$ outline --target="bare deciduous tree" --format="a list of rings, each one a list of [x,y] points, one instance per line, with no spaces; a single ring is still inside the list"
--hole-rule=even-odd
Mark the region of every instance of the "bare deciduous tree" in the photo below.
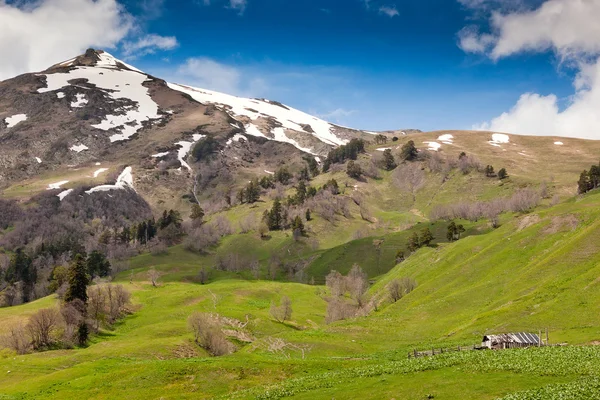
[[[150,280],[154,288],[158,286],[158,281],[161,275],[161,273],[154,268],[151,268],[148,272],[148,277]]]
[[[272,317],[279,322],[283,323],[284,322],[291,319],[292,313],[292,308],[291,301],[288,296],[283,296],[279,306],[277,306],[273,303],[271,306],[270,312]]]
[[[416,201],[416,193],[422,188],[425,183],[425,173],[418,163],[408,163],[401,165],[395,169],[392,178],[393,183],[400,189],[411,194],[413,198],[413,202]]]
[[[205,313],[195,312],[188,319],[188,324],[194,335],[194,339],[197,344],[209,352],[212,356],[220,356],[232,353],[232,345],[226,338],[222,331],[222,325],[218,317],[214,315]]]
[[[20,355],[28,353],[31,349],[31,343],[27,336],[25,327],[21,324],[9,327],[8,332],[0,338],[0,346],[10,349],[14,351]]]
[[[25,328],[31,342],[32,347],[37,350],[47,348],[53,344],[56,338],[54,336],[59,326],[60,321],[61,321],[59,312],[56,309],[49,308],[45,309],[42,309],[31,316]]]

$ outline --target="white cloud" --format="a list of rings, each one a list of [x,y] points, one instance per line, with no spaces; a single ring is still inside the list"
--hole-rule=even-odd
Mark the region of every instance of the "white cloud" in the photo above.
[[[83,52],[89,47],[112,48],[127,35],[133,24],[131,16],[125,12],[116,0],[44,0],[26,4],[19,2],[12,5],[0,0],[0,80],[8,78],[24,72],[42,70],[57,62],[63,61]]]
[[[237,68],[223,64],[209,58],[203,57],[189,59],[177,69],[177,77],[181,82],[202,88],[207,89],[224,92],[233,95],[240,84],[241,78],[241,74]]]
[[[240,15],[244,13],[247,6],[247,0],[229,0],[229,8],[233,9],[238,11]]]
[[[338,122],[344,118],[351,116],[357,113],[357,111],[355,110],[347,110],[342,108],[338,108],[336,109],[331,111],[324,114],[317,115],[319,116],[317,117],[327,120],[335,122]]]
[[[127,41],[123,43],[123,54],[127,57],[141,56],[154,53],[158,50],[170,50],[175,48],[179,45],[176,38],[172,36],[167,37],[154,34],[149,34],[139,38],[134,42]]]
[[[561,110],[557,96],[552,94],[547,96],[531,93],[524,94],[511,110],[488,122],[474,126],[480,129],[523,134],[564,136],[600,139],[600,39],[600,0],[547,0],[536,9],[503,13],[497,11],[493,12],[490,21],[493,34],[480,34],[471,27],[459,33],[460,47],[467,52],[485,53],[494,60],[524,52],[541,52],[551,50],[557,54],[565,64],[574,67],[579,71],[574,82],[575,93],[570,98],[566,107]]]
[[[397,6],[383,6],[379,8],[379,13],[384,14],[391,18],[392,18],[399,15],[399,13],[396,7]]]
[[[176,68],[175,73],[173,73],[171,68],[161,71],[159,75],[170,81],[200,88],[212,90],[238,96],[247,97],[259,97],[264,96],[270,91],[270,86],[268,82],[258,74],[251,71],[247,68],[243,68],[222,63],[207,57],[188,58],[185,63]]]

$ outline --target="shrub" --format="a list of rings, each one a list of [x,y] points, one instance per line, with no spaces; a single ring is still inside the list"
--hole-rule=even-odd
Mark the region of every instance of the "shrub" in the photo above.
[[[195,312],[188,319],[188,324],[194,335],[194,339],[197,344],[209,352],[212,356],[220,356],[232,353],[232,346],[230,342],[228,342],[222,331],[222,325],[218,316],[205,313]]]

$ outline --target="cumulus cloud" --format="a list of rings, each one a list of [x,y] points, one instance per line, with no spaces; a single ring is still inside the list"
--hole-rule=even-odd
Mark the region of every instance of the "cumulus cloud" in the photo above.
[[[149,34],[139,38],[135,41],[125,41],[122,46],[124,55],[130,58],[154,53],[158,50],[170,50],[175,48],[179,45],[176,37],[170,36],[167,37],[154,34]]]
[[[221,92],[233,95],[248,97],[258,97],[265,94],[269,90],[269,85],[264,79],[257,76],[238,67],[221,63],[210,58],[204,57],[190,58],[176,69],[175,74],[169,74],[166,70],[164,73],[165,77],[169,80],[197,87]]]
[[[460,47],[467,52],[484,53],[494,60],[524,52],[541,52],[551,50],[563,61],[563,65],[576,68],[578,72],[574,82],[575,92],[563,109],[559,105],[559,100],[556,95],[544,96],[532,93],[523,94],[511,110],[488,122],[474,126],[480,129],[523,134],[564,136],[600,139],[600,44],[600,0],[547,0],[537,8],[506,13],[494,11],[490,19],[491,33],[479,33],[475,28],[468,28],[459,33]]]
[[[87,47],[113,48],[126,36],[133,26],[133,20],[115,0],[43,0],[32,3],[17,2],[12,5],[0,0],[0,80],[8,78],[25,72],[42,70],[57,62],[63,61],[83,52]]]
[[[379,12],[382,14],[386,15],[391,18],[392,18],[399,15],[399,13],[396,7],[397,6],[383,6],[379,8]]]

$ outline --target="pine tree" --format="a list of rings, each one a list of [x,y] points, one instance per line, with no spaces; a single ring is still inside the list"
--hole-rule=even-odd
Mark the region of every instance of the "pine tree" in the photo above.
[[[434,239],[434,238],[429,228],[425,228],[421,230],[420,241],[420,245],[423,246],[429,246],[430,244]]]
[[[362,169],[358,163],[356,163],[352,160],[348,162],[347,166],[347,170],[346,172],[349,177],[356,179],[360,179],[363,173]]]
[[[397,165],[393,156],[392,153],[391,149],[387,149],[383,152],[384,164],[384,168],[388,171],[395,169]]]
[[[404,261],[405,259],[405,255],[404,251],[400,250],[398,250],[395,257],[396,264],[398,264]]]
[[[457,229],[457,227],[454,221],[452,221],[449,225],[447,229],[447,239],[451,242],[455,240],[456,233]]]
[[[583,194],[591,190],[591,184],[589,176],[589,173],[585,169],[581,174],[578,183],[578,190],[579,194]]]
[[[401,158],[406,161],[414,161],[418,156],[418,151],[413,140],[411,140],[408,142],[402,147],[401,152]]]
[[[86,305],[88,299],[87,294],[87,287],[89,284],[89,278],[87,274],[87,266],[83,257],[79,254],[77,254],[70,266],[68,274],[68,288],[64,299],[67,303],[79,299]]]
[[[9,265],[5,274],[5,280],[9,283],[13,284],[17,282],[23,282],[23,302],[29,302],[33,288],[37,280],[37,271],[30,257],[26,254],[22,248],[18,248],[15,253],[11,258]]]
[[[300,236],[306,236],[306,233],[304,225],[301,218],[297,215],[292,222],[292,231]]]
[[[267,214],[267,223],[269,230],[273,231],[282,229],[282,225],[283,221],[282,216],[282,207],[280,199],[276,198],[271,209]]]
[[[85,346],[87,343],[89,336],[89,328],[86,322],[82,321],[79,326],[77,332],[77,341],[80,347],[81,346]]]
[[[303,204],[306,199],[307,195],[307,189],[306,185],[304,181],[300,181],[296,189],[296,194],[294,199],[295,205],[299,205]]]
[[[502,168],[498,173],[498,178],[501,180],[506,179],[508,176],[507,172],[505,168]]]
[[[94,250],[89,255],[87,259],[87,270],[88,274],[92,277],[98,276],[101,277],[105,277],[109,275],[111,267],[110,262],[106,258],[104,254],[98,251]]]
[[[307,166],[300,171],[298,178],[298,180],[303,181],[309,181],[310,179],[310,175]]]
[[[198,222],[202,222],[203,219],[205,215],[204,211],[200,206],[199,204],[193,204],[192,207],[190,218],[194,221]]]
[[[409,238],[407,245],[407,249],[411,252],[413,252],[417,250],[421,247],[419,237],[418,235],[415,231]]]
[[[305,215],[307,222],[310,221],[311,221],[312,218],[310,209],[307,209]]]

